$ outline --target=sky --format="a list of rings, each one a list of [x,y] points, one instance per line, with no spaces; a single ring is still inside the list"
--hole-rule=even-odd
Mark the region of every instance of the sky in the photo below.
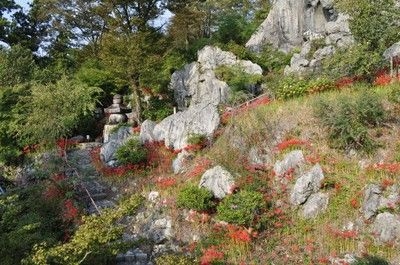
[[[33,1],[23,0],[15,0],[16,4],[17,4],[21,6],[25,9],[28,9],[29,8],[29,4]]]

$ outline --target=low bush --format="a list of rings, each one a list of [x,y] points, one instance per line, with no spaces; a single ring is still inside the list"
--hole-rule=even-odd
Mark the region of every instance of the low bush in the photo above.
[[[305,95],[307,92],[308,86],[308,82],[305,80],[301,78],[293,76],[289,76],[284,78],[278,83],[278,86],[276,90],[276,97],[279,99],[287,99],[299,97]]]
[[[187,140],[188,144],[195,145],[201,145],[205,144],[207,140],[207,136],[203,134],[200,134],[194,133],[189,135]]]
[[[155,264],[158,265],[191,265],[195,264],[194,260],[188,257],[182,255],[170,254],[166,254],[168,255],[163,255],[155,259]]]
[[[129,140],[122,146],[116,151],[116,157],[119,163],[123,165],[134,164],[139,164],[146,161],[147,157],[147,151],[138,138],[133,138]]]
[[[212,193],[208,190],[194,186],[188,186],[184,188],[183,188],[178,195],[177,202],[178,206],[199,211],[204,211],[209,209],[213,207],[212,199],[213,197]]]
[[[334,147],[347,150],[354,148],[354,149],[363,150],[367,152],[371,152],[375,145],[368,133],[368,128],[377,126],[384,120],[385,112],[380,97],[376,94],[369,92],[358,95],[356,98],[346,96],[342,96],[333,100],[325,100],[321,99],[316,102],[314,108],[315,114],[329,131],[329,139]]]
[[[218,205],[217,210],[217,218],[220,220],[225,221],[229,223],[240,225],[251,226],[256,225],[255,223],[258,215],[263,209],[266,205],[263,198],[262,194],[258,192],[243,190],[238,193],[228,196]]]
[[[355,262],[351,263],[353,265],[389,265],[389,262],[379,257],[373,256],[368,256],[361,258],[357,258]]]

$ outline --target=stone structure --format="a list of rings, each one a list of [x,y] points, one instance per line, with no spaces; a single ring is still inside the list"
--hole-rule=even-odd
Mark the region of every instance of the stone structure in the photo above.
[[[113,104],[104,110],[105,113],[108,117],[108,124],[114,125],[113,124],[123,123],[128,121],[128,118],[126,114],[127,113],[131,112],[131,109],[127,107],[123,104],[123,100],[121,95],[117,94],[113,96]]]

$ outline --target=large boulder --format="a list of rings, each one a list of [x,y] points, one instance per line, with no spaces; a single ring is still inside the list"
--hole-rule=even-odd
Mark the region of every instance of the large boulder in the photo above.
[[[216,198],[220,199],[224,198],[227,194],[231,193],[233,188],[235,184],[233,176],[226,170],[220,166],[215,167],[210,169],[205,172],[202,176],[198,187],[203,187],[211,191]]]
[[[322,60],[332,55],[337,47],[341,48],[348,47],[354,43],[354,39],[350,31],[348,20],[348,16],[337,12],[334,8],[332,0],[276,0],[273,4],[270,12],[267,18],[258,29],[251,37],[246,46],[254,51],[260,51],[267,43],[278,49],[287,53],[296,48],[300,48],[303,52],[294,54],[290,64],[285,70],[285,74],[300,74],[320,71]],[[304,53],[304,49],[308,49],[308,52]],[[313,45],[313,49],[309,48]]]
[[[365,219],[370,219],[374,216],[375,216],[380,206],[382,197],[382,192],[383,192],[380,186],[375,184],[370,184],[366,189],[364,193],[364,201],[362,207],[362,211]]]
[[[211,104],[199,104],[191,107],[185,111],[179,112],[166,118],[154,127],[153,134],[156,141],[164,141],[166,146],[175,149],[181,149],[187,146],[187,139],[190,134],[200,134],[205,135],[208,137],[212,137],[213,133],[219,127],[220,119],[217,107]]]
[[[305,159],[302,151],[300,150],[295,150],[291,152],[285,155],[285,156],[282,161],[277,161],[274,166],[274,171],[277,177],[281,176],[287,172],[289,170],[300,168],[305,162]]]
[[[324,176],[322,169],[318,163],[308,172],[302,176],[298,178],[293,188],[290,196],[290,200],[293,205],[300,205],[306,202],[309,197],[314,193],[318,192],[321,186]]]
[[[126,143],[127,140],[132,137],[132,128],[130,127],[121,127],[115,132],[110,134],[108,138],[108,141],[104,143],[100,150],[100,156],[103,162],[109,164],[109,165],[114,163],[112,162],[115,161],[115,153],[119,147]]]
[[[141,125],[140,130],[140,139],[142,143],[151,142],[152,142],[156,139],[155,138],[153,134],[154,129],[157,124],[153,121],[149,120],[145,120]]]
[[[377,215],[376,219],[373,225],[373,232],[375,236],[376,234],[376,238],[379,243],[394,243],[400,239],[400,217],[397,215],[392,214],[387,212],[383,213],[381,213]]]
[[[173,73],[171,77],[170,89],[173,90],[175,99],[179,109],[182,110],[186,109],[189,105],[195,105],[207,103],[217,106],[219,104],[227,101],[230,90],[229,86],[223,81],[217,79],[214,70],[220,66],[235,66],[239,67],[245,72],[251,74],[262,74],[262,69],[260,66],[249,61],[239,60],[233,53],[224,51],[217,47],[207,46],[198,52],[198,61],[188,64],[181,69]]]
[[[316,217],[321,213],[326,210],[327,207],[329,202],[329,198],[328,194],[321,193],[311,194],[310,196],[307,200],[303,207],[302,216],[307,219],[312,219]]]

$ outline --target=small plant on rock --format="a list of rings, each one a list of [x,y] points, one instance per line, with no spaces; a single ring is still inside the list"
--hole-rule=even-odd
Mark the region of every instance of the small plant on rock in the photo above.
[[[238,193],[231,195],[227,197],[221,202],[217,208],[217,218],[223,221],[230,223],[239,225],[250,226],[254,225],[258,214],[266,207],[262,194],[258,192],[243,190]]]
[[[181,190],[178,196],[177,201],[178,206],[199,211],[205,211],[210,209],[213,205],[212,200],[213,196],[211,192],[208,190],[194,186],[187,186]]]
[[[116,151],[116,157],[119,163],[123,165],[134,164],[139,164],[145,162],[147,158],[147,151],[141,143],[139,139],[137,138],[133,138],[129,140],[122,146]]]

